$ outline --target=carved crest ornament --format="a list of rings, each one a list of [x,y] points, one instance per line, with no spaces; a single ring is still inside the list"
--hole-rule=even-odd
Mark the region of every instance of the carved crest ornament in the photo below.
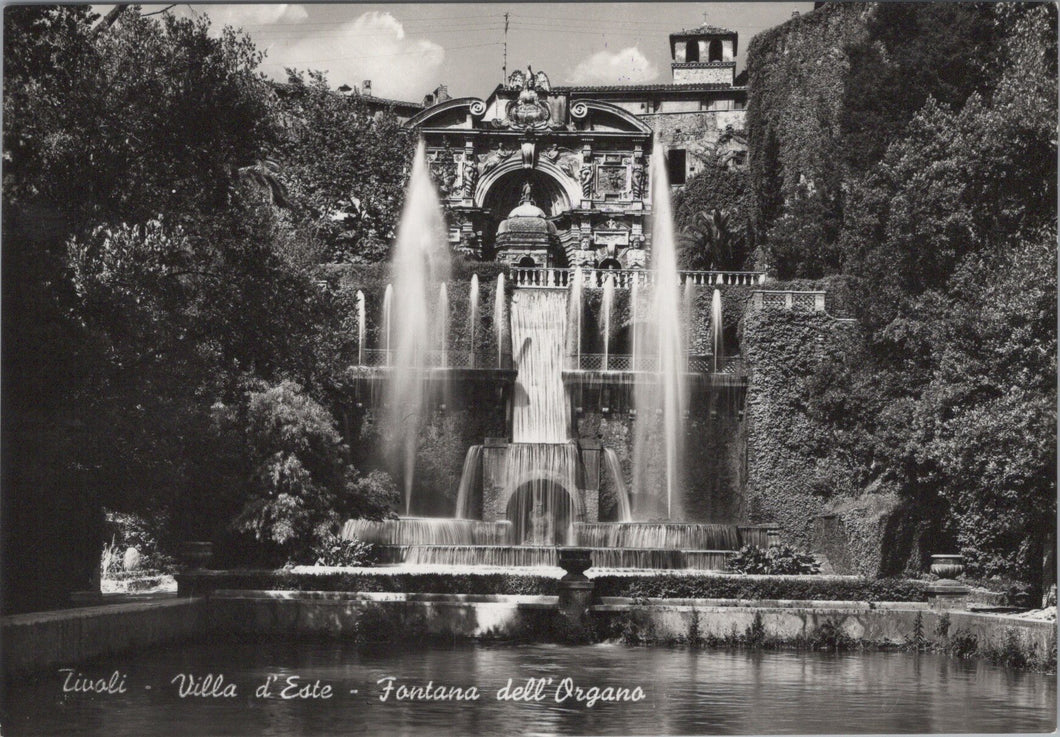
[[[512,129],[521,130],[542,130],[549,127],[551,115],[548,105],[544,101],[551,89],[547,75],[540,71],[535,74],[528,65],[528,74],[516,69],[508,78],[508,87],[519,92],[518,97],[507,104],[506,112],[507,122]]]

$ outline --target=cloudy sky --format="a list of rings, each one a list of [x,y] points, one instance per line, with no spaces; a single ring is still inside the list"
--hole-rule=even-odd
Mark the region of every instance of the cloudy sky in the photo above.
[[[444,82],[453,96],[486,96],[502,78],[505,12],[508,16],[508,71],[528,66],[547,72],[553,84],[670,82],[668,33],[708,22],[740,33],[738,69],[743,69],[745,51],[752,36],[790,18],[793,11],[810,12],[813,2],[646,3],[332,4],[178,5],[171,12],[184,15],[207,14],[215,24],[242,27],[268,55],[262,70],[274,78],[285,79],[285,67],[325,70],[332,85],[358,85],[370,78],[376,96],[415,101]]]

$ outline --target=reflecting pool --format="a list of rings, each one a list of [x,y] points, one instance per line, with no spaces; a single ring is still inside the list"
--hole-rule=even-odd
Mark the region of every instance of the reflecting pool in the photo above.
[[[638,648],[615,644],[582,646],[466,644],[417,648],[360,645],[338,641],[267,641],[250,643],[202,642],[109,659],[4,687],[2,734],[93,735],[316,735],[709,734],[955,732],[1049,732],[1056,726],[1056,677],[938,656],[897,653],[846,654]]]

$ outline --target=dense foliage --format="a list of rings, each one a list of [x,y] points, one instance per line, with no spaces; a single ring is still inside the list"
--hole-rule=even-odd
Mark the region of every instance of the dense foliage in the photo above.
[[[731,555],[727,562],[728,570],[739,573],[777,575],[802,575],[820,573],[820,565],[813,556],[799,551],[787,545],[772,545],[765,549],[748,544]]]
[[[697,270],[741,270],[748,267],[754,244],[751,218],[753,206],[746,168],[729,166],[718,160],[706,164],[675,197],[675,229],[678,233],[679,262],[682,268]]]
[[[295,381],[319,409],[321,426],[335,423],[329,413],[349,355],[351,295],[321,286],[320,261],[381,259],[400,199],[407,143],[391,115],[373,116],[349,98],[327,94],[322,76],[278,89],[256,69],[263,56],[246,36],[230,29],[211,31],[208,19],[188,20],[121,7],[102,21],[87,6],[23,6],[4,10],[4,341],[5,437],[4,554],[29,563],[11,571],[5,605],[25,607],[59,603],[42,597],[89,585],[90,566],[71,566],[70,560],[92,560],[104,538],[102,508],[139,514],[160,526],[153,531],[162,550],[182,539],[216,539],[232,533],[252,478],[261,490],[270,470],[248,438],[252,428],[230,424],[253,418],[253,396]],[[309,471],[308,497],[338,489],[373,510],[383,481],[342,471],[342,484]],[[263,535],[277,543],[282,524]]]
[[[822,498],[866,492],[895,493],[916,507],[933,539],[934,552],[956,548],[966,555],[972,575],[1002,575],[1040,581],[1043,555],[1055,539],[1057,84],[1055,7],[1043,5],[887,4],[831,5],[755,39],[749,63],[753,93],[749,116],[757,226],[766,234],[762,251],[779,276],[842,273],[849,281],[852,308],[864,338],[804,371],[796,411],[809,437],[821,438],[824,446],[814,450],[815,484]],[[813,119],[793,126],[788,115],[796,103],[817,110]],[[826,69],[806,74],[829,48],[843,50]]]

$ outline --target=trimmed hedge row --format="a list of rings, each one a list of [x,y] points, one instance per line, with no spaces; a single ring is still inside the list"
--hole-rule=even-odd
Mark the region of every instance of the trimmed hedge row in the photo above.
[[[594,578],[597,596],[644,598],[701,598],[755,600],[791,599],[799,600],[895,601],[925,601],[925,582],[905,579],[877,579],[817,576],[745,576],[674,573],[649,575],[605,574]],[[216,589],[434,593],[493,595],[556,595],[558,579],[536,574],[492,573],[396,573],[340,571],[316,574],[279,571],[235,571],[209,576],[210,587]]]
[[[641,598],[692,598],[758,600],[883,601],[926,601],[925,583],[907,579],[881,579],[804,576],[698,576],[661,574],[653,577],[607,576],[596,578],[596,595]]]

